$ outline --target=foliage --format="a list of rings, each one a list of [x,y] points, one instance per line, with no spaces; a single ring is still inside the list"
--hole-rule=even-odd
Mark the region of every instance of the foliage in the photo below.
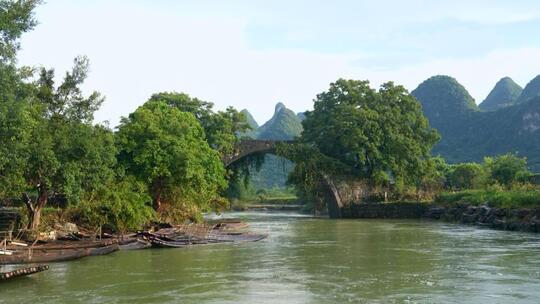
[[[349,167],[338,160],[329,157],[323,154],[314,147],[301,143],[296,144],[283,144],[278,146],[277,150],[278,154],[288,158],[295,163],[294,170],[289,174],[288,181],[288,185],[294,185],[298,196],[307,206],[305,211],[312,211],[322,209],[325,203],[322,200],[326,186],[324,182],[329,176],[336,175],[347,175],[351,174]]]
[[[155,101],[149,101],[127,117],[122,118],[116,137],[119,153],[118,157],[120,165],[126,173],[134,176],[140,181],[146,184],[152,196],[154,207],[157,211],[162,212],[173,210],[190,210],[194,212],[221,207],[223,202],[219,199],[219,193],[226,188],[225,171],[217,151],[211,148],[205,138],[204,130],[192,113],[184,112],[163,102]]]
[[[106,224],[110,225],[119,232],[124,233],[128,231],[138,230],[155,218],[155,213],[149,203],[151,199],[147,193],[146,189],[146,185],[131,178],[127,178],[121,181],[108,185],[104,185],[85,199],[71,212],[73,217],[77,222],[86,224],[91,227],[98,228]]]
[[[370,88],[368,81],[361,81],[340,79],[331,85],[329,90],[316,96],[313,112],[307,112],[306,118],[303,122],[304,130],[301,141],[317,149],[323,155],[346,165],[355,176],[369,180],[376,184],[381,184],[393,182],[397,185],[415,182],[422,177],[426,170],[431,148],[438,139],[438,134],[428,124],[421,111],[419,103],[401,86],[396,86],[390,82],[382,85],[378,91]]]
[[[523,89],[510,78],[508,77],[504,77],[496,83],[495,87],[491,91],[486,98],[479,106],[479,108],[485,111],[492,111],[509,106],[514,105],[521,94]]]
[[[203,128],[205,133],[206,138],[210,146],[216,150],[222,155],[232,152],[234,145],[238,139],[238,135],[251,129],[247,121],[245,115],[229,106],[225,111],[214,112],[212,103],[193,98],[184,93],[171,93],[165,92],[155,94],[150,98],[149,102],[163,102],[172,107],[176,108],[182,112],[192,113]]]
[[[486,157],[484,161],[486,169],[488,170],[491,180],[506,187],[510,187],[518,183],[526,182],[531,174],[527,167],[527,162],[526,158],[521,158],[513,154],[509,153],[507,154],[495,157]]]
[[[298,144],[278,146],[278,154],[294,161],[296,167],[289,176],[289,182],[297,187],[299,197],[309,202],[316,210],[322,206],[328,181],[336,177],[344,177],[350,180],[364,180],[374,190],[384,188],[384,192],[393,189],[395,193],[406,193],[412,188],[421,186],[427,188],[438,182],[437,161],[431,159],[430,152],[431,147],[438,139],[437,133],[431,129],[423,116],[418,102],[402,87],[387,82],[378,90],[370,89],[368,81],[361,81],[340,79],[331,85],[329,90],[318,95],[315,101],[314,110],[306,113],[306,119],[302,122],[304,130]]]
[[[28,209],[30,222],[29,228],[33,229],[39,226],[41,209],[46,205],[48,198],[59,193],[67,196],[69,203],[77,203],[83,193],[91,191],[113,177],[113,168],[116,162],[113,135],[107,127],[92,125],[93,115],[104,99],[96,92],[85,98],[80,88],[86,78],[88,70],[88,60],[84,57],[76,57],[72,71],[66,73],[63,81],[59,86],[55,86],[53,70],[42,69],[36,82],[30,84],[32,89],[18,99],[7,99],[0,108],[2,121],[0,123],[4,136],[0,136],[1,144],[4,148],[0,152],[1,178],[6,181],[6,187],[2,187],[4,195],[23,197]],[[32,198],[30,193],[37,193],[37,197]]]
[[[447,164],[445,160],[441,157],[432,157],[427,160],[427,164],[426,168],[425,173],[422,177],[418,182],[416,190],[422,191],[425,198],[427,198],[432,195],[441,191],[447,186],[451,170],[451,166]]]
[[[478,205],[486,204],[492,207],[513,208],[540,208],[540,189],[536,188],[529,188],[525,189],[521,188],[508,189],[498,189],[495,187],[481,190],[468,190],[457,192],[444,192],[439,194],[434,202],[441,204],[467,203],[471,204]]]
[[[451,170],[448,175],[448,183],[451,189],[478,189],[482,187],[486,184],[486,176],[484,168],[482,165],[475,163],[465,163],[452,166]]]
[[[456,165],[452,166],[449,175],[449,187],[452,189],[459,189],[462,191],[456,192],[443,192],[437,195],[436,202],[441,204],[460,203],[460,202],[479,205],[480,204],[487,204],[494,207],[514,208],[533,207],[540,207],[540,188],[536,185],[530,184],[532,174],[528,171],[526,159],[518,157],[514,154],[507,154],[495,157],[486,157],[483,164],[469,163]]]
[[[33,12],[36,6],[40,4],[41,0],[20,0],[18,1],[2,0],[0,2],[0,62],[4,63],[15,60],[16,53],[19,49],[19,44],[18,40],[22,34],[34,28],[36,24]]]

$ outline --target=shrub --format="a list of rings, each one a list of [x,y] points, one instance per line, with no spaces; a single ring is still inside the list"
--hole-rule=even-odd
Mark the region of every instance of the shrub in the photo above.
[[[508,188],[515,184],[527,182],[529,177],[531,174],[527,167],[527,159],[518,157],[514,154],[509,153],[507,154],[495,157],[488,157],[484,159],[485,166],[489,174],[491,181],[503,185]]]
[[[464,163],[462,164],[454,165],[448,177],[448,182],[451,188],[456,189],[476,189],[480,188],[485,185],[486,181],[486,177],[484,169],[480,164],[474,163]]]
[[[453,193],[449,192],[445,192],[438,195],[436,199],[436,203],[441,204],[445,204],[466,203],[476,205],[486,204],[492,207],[515,208],[540,208],[540,189],[531,189],[526,191],[520,190],[510,190],[488,189],[486,190],[467,190]]]

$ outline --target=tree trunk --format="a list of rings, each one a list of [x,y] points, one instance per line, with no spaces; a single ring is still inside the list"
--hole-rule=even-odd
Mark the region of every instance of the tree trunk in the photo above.
[[[48,199],[48,193],[45,186],[38,186],[38,197],[34,203],[31,198],[25,193],[23,194],[23,198],[25,202],[27,208],[28,216],[28,222],[27,229],[32,230],[38,230],[41,218],[41,212],[43,208],[46,204]]]
[[[161,208],[161,191],[160,189],[156,191],[154,198],[154,209],[155,211],[159,211]]]
[[[155,211],[159,211],[161,209],[162,201],[162,193],[163,189],[161,179],[158,179],[155,183],[154,181],[153,190],[153,206]]]

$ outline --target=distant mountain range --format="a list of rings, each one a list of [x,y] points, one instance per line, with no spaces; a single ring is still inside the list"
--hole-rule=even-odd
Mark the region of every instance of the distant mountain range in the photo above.
[[[433,154],[442,156],[450,163],[474,161],[481,161],[483,157],[512,152],[528,158],[532,170],[540,171],[540,75],[533,79],[523,90],[513,81],[507,77],[500,80],[485,100],[477,107],[467,90],[453,78],[448,76],[434,76],[421,83],[416,89],[411,92],[422,104],[423,110],[431,125],[438,130],[441,135],[441,141],[433,148]]]
[[[465,88],[455,78],[440,75],[429,78],[410,93],[417,98],[422,105],[423,111],[432,126],[438,130],[442,138],[433,149],[433,154],[442,156],[450,163],[482,161],[485,156],[492,156],[511,152],[527,157],[532,170],[540,172],[540,75],[533,79],[523,89],[510,78],[505,77],[498,81],[485,100],[478,106]],[[295,113],[279,102],[271,119],[260,127],[248,111],[243,110],[253,130],[245,135],[259,139],[291,139],[301,134],[302,130],[301,120],[305,119],[305,113]],[[267,155],[260,171],[252,173],[252,182],[256,189],[263,188],[284,187],[288,173],[293,169],[293,164],[287,160],[273,155]]]

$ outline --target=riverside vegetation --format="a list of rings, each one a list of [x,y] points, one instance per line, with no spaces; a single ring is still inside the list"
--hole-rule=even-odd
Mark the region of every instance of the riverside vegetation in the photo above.
[[[93,116],[105,99],[98,91],[85,96],[80,88],[89,73],[89,59],[83,56],[75,58],[73,68],[58,82],[53,69],[17,66],[16,57],[19,37],[37,25],[32,12],[41,1],[0,1],[0,200],[23,208],[27,229],[45,229],[56,221],[72,221],[84,226],[96,228],[105,226],[120,232],[138,229],[153,221],[174,222],[201,221],[203,212],[229,208],[229,199],[247,195],[261,197],[273,191],[249,188],[249,180],[267,160],[267,171],[281,160],[258,155],[225,169],[221,160],[244,137],[272,139],[296,139],[297,144],[279,146],[277,153],[288,160],[283,171],[288,173],[289,190],[273,192],[291,196],[291,186],[309,211],[324,209],[325,203],[321,184],[339,177],[361,182],[368,191],[367,200],[434,200],[441,203],[463,201],[507,207],[538,207],[540,196],[524,156],[510,153],[519,147],[528,156],[537,150],[536,141],[526,142],[526,136],[537,135],[534,111],[539,103],[534,92],[536,85],[528,86],[514,102],[519,90],[510,83],[511,92],[492,94],[485,109],[501,108],[493,112],[481,112],[453,78],[438,76],[428,80],[411,93],[401,86],[389,82],[374,90],[367,81],[339,79],[314,99],[314,111],[297,114],[278,104],[274,119],[259,128],[247,111],[240,112],[231,107],[223,111],[214,111],[213,104],[182,93],[168,92],[156,93],[132,113],[124,117],[115,131],[106,124],[95,124]],[[486,144],[468,144],[467,130],[489,130],[488,120],[502,117],[514,126],[499,143],[490,133]],[[480,160],[494,144],[497,156],[486,157],[482,163],[447,164],[443,158],[432,156],[440,154],[451,163]],[[517,139],[512,137],[520,127],[514,122],[525,116],[530,118]],[[492,101],[500,96],[513,99],[507,101]],[[284,176],[275,189],[284,189]],[[472,116],[482,118],[483,126]]]

